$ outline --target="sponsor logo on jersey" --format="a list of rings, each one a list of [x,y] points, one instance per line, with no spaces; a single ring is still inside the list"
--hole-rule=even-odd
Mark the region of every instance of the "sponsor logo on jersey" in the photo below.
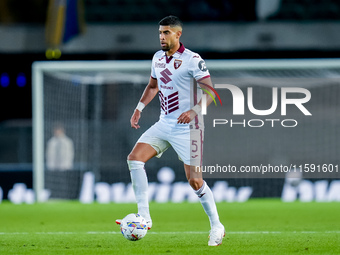
[[[155,62],[155,68],[165,68],[166,66],[166,64],[164,63]]]
[[[167,84],[169,82],[173,80],[170,78],[170,74],[171,76],[172,74],[168,68],[165,69],[161,72],[159,73],[163,76],[159,79],[165,84]]]
[[[161,88],[164,89],[168,89],[173,90],[173,87],[171,86],[160,85]]]
[[[176,59],[174,61],[174,68],[177,69],[181,66],[182,62],[182,60]]]

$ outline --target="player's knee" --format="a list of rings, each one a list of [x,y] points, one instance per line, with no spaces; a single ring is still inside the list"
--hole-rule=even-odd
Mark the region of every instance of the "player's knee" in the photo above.
[[[191,187],[195,190],[197,190],[201,188],[203,184],[203,179],[201,178],[189,178],[188,181]]]
[[[131,160],[129,161],[133,160],[137,160],[137,156],[132,152],[127,156],[127,160]]]

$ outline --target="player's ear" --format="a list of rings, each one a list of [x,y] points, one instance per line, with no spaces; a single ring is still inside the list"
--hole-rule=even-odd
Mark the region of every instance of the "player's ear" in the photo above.
[[[177,38],[180,38],[182,34],[182,32],[183,31],[179,30],[177,32]]]

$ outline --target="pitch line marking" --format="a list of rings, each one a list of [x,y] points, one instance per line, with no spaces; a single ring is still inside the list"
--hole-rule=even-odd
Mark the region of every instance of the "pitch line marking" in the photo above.
[[[287,233],[298,234],[340,234],[340,231],[232,231],[230,232],[226,232],[228,236],[229,235],[238,235],[259,234],[283,234]],[[94,235],[109,234],[121,234],[121,232],[119,231],[102,231],[104,232],[96,231],[89,231],[87,232],[32,232],[34,233],[26,232],[0,232],[0,235],[26,235],[30,234],[43,235],[65,235],[86,234]],[[208,231],[194,231],[172,232],[154,232],[152,231],[147,234],[162,234],[167,235],[190,234],[208,234]]]

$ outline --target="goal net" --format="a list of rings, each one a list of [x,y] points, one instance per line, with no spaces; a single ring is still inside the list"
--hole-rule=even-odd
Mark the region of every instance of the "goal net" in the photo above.
[[[324,164],[328,167],[334,167],[339,164],[340,124],[340,88],[340,60],[261,60],[205,61],[223,105],[209,105],[205,120],[204,167],[211,170],[220,166],[253,169],[274,166],[286,166],[290,168],[298,168],[307,164],[312,165],[316,169]],[[33,83],[34,187],[39,201],[43,200],[43,189],[51,191],[51,198],[66,199],[78,199],[81,191],[85,173],[91,172],[95,183],[99,183],[98,188],[110,184],[129,184],[130,177],[126,163],[126,158],[140,135],[158,119],[160,110],[158,99],[154,99],[143,111],[139,130],[132,130],[129,123],[131,115],[150,77],[150,61],[72,61],[68,62],[36,62],[33,66]],[[204,176],[211,187],[225,179],[231,187],[250,187],[252,197],[276,197],[281,195],[285,173],[265,176],[257,175],[244,175],[222,171],[210,173],[205,172]],[[172,183],[185,183],[185,177],[182,164],[173,150],[168,150],[163,158],[150,160],[147,165],[149,183],[162,183],[163,187]],[[282,88],[302,88],[310,92],[311,99],[301,104],[301,109],[290,100],[286,107],[286,114],[282,114]],[[244,96],[244,114],[235,114],[235,98],[229,89],[217,89],[217,84],[227,84],[236,86]],[[255,114],[249,107],[249,98],[254,109],[261,111],[272,109],[277,94],[277,104],[274,112],[266,115]],[[303,99],[307,95],[300,92],[291,92],[286,94],[287,99]],[[172,171],[163,171],[165,178],[160,176],[158,170],[165,166]],[[301,111],[303,107],[313,115],[308,116]],[[249,92],[249,87],[253,88],[251,96]],[[314,176],[322,180],[322,175]]]

